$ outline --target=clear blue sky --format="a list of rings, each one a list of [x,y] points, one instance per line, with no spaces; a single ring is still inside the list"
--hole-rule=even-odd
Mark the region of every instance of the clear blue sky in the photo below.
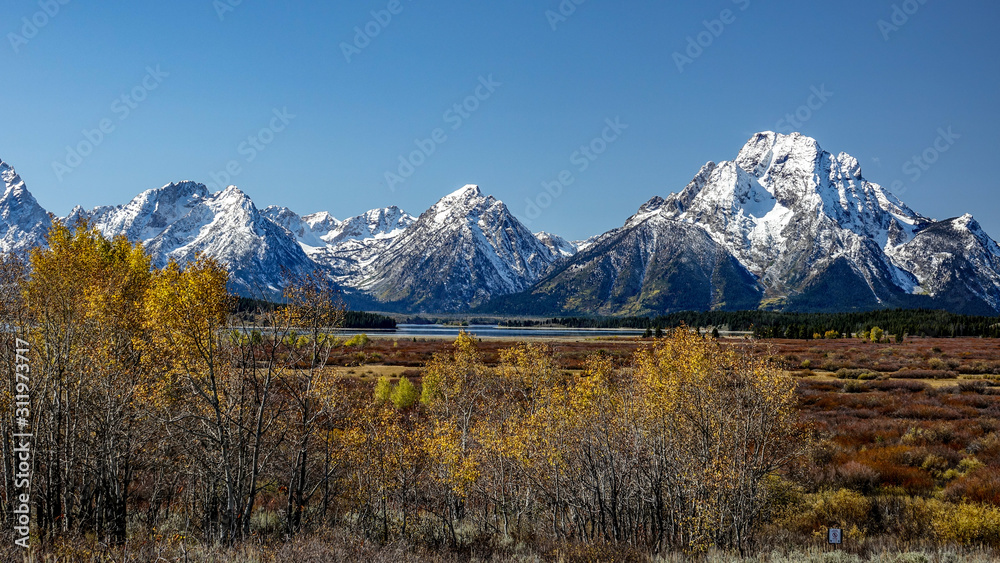
[[[303,214],[324,209],[342,218],[394,203],[415,214],[463,184],[476,183],[502,200],[532,228],[578,239],[616,227],[646,199],[681,189],[706,161],[731,159],[754,131],[779,129],[779,120],[808,103],[813,87],[833,93],[797,127],[827,149],[857,155],[867,178],[887,186],[901,181],[904,200],[918,211],[941,219],[971,211],[994,237],[1000,237],[999,155],[1000,7],[995,1],[848,0],[828,2],[585,0],[554,30],[547,11],[559,12],[560,0],[481,2],[402,0],[388,25],[374,24],[371,12],[389,8],[389,0],[342,2],[270,2],[246,0],[219,16],[219,6],[237,0],[175,0],[171,2],[67,2],[54,16],[42,15],[39,1],[4,1],[2,64],[5,77],[0,157],[14,165],[43,206],[62,216],[75,205],[122,204],[142,190],[185,179],[208,183],[233,160],[241,170],[232,180],[262,206],[279,203]],[[385,175],[439,127],[445,138],[405,182],[390,190]],[[602,134],[610,117],[629,126],[585,171],[572,153]],[[903,165],[935,144],[939,128],[950,128],[959,137],[918,178]],[[526,205],[565,169],[575,180],[545,208],[534,212]],[[103,120],[114,129],[80,163],[67,158],[67,146],[78,146]],[[485,99],[466,117],[445,112],[468,97],[490,76],[501,85],[478,90]],[[706,47],[679,72],[675,57],[702,31]],[[365,25],[379,34],[347,61],[343,49]],[[893,4],[915,10],[897,30],[880,31],[879,21],[892,22]],[[282,131],[265,131],[254,159],[245,139],[274,124]],[[272,112],[285,109],[295,116],[285,126]],[[52,162],[75,165],[60,178]],[[135,90],[142,102],[119,99]],[[145,77],[156,66],[169,76]],[[45,23],[34,31],[22,18]],[[713,24],[728,8],[727,23]]]

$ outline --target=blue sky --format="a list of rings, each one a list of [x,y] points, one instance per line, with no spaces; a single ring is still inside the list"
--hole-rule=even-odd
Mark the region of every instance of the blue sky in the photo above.
[[[819,140],[824,149],[856,155],[868,180],[891,186],[917,211],[941,219],[971,211],[994,237],[1000,237],[997,159],[1000,149],[1000,113],[996,107],[1000,80],[1000,6],[996,2],[923,0],[812,2],[729,0],[672,2],[636,0],[510,0],[503,2],[368,0],[345,3],[188,0],[102,3],[73,0],[4,1],[2,61],[5,76],[0,156],[16,168],[42,205],[61,216],[73,207],[124,203],[140,191],[184,178],[211,184],[236,183],[262,207],[280,203],[302,214],[326,209],[340,219],[392,203],[416,214],[461,185],[474,182],[503,201],[532,228],[580,239],[620,225],[643,201],[681,189],[707,160],[730,160],[756,130],[796,129]]]

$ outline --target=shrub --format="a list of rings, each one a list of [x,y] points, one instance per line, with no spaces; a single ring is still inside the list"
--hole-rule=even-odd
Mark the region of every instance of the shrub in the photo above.
[[[948,469],[949,464],[947,460],[940,456],[933,454],[928,454],[921,465],[921,469],[927,471],[934,476],[939,477]]]
[[[905,368],[891,374],[891,377],[902,379],[950,379],[957,378],[958,374],[956,372],[933,370],[917,369]]]
[[[873,388],[884,391],[905,390],[913,393],[917,393],[925,391],[929,388],[928,385],[919,381],[897,380],[886,380],[872,383]]]
[[[868,389],[867,385],[864,384],[855,380],[849,380],[844,383],[843,389],[845,393],[862,393],[867,391]]]
[[[982,544],[992,546],[1000,546],[1000,508],[964,502],[957,505],[941,503],[936,503],[932,518],[932,525],[936,536],[939,541],[948,542],[969,546]]]
[[[418,400],[420,395],[416,388],[406,377],[402,377],[391,393],[390,399],[398,409],[405,409],[414,405]]]
[[[843,366],[840,363],[832,360],[827,360],[821,365],[821,369],[832,372],[836,372]]]
[[[870,500],[860,493],[846,489],[841,489],[836,491],[825,491],[812,495],[808,495],[801,506],[786,513],[786,526],[801,533],[811,533],[835,525],[843,526],[849,524],[857,525],[860,529],[864,530],[872,504]]]
[[[382,376],[377,380],[374,393],[375,401],[379,403],[385,403],[390,401],[393,391],[393,387],[388,376]]]
[[[872,380],[879,378],[879,374],[870,370],[860,369],[841,368],[836,371],[835,376],[840,379],[849,379]]]
[[[878,327],[873,327],[870,332],[870,337],[872,341],[877,343],[882,341],[884,334],[884,330]]]
[[[364,333],[360,333],[355,335],[345,342],[344,345],[346,347],[358,347],[363,348],[368,345],[370,340],[368,336]]]
[[[983,467],[968,472],[963,476],[949,484],[942,493],[942,498],[951,501],[967,501],[996,506],[1000,506],[1000,469],[989,467]]]
[[[875,490],[878,485],[879,479],[879,474],[869,466],[860,463],[856,461],[850,461],[838,467],[837,472],[840,484],[845,488],[864,493],[869,493]]]

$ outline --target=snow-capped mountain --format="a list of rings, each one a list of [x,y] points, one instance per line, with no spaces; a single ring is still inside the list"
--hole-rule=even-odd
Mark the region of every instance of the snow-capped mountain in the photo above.
[[[524,290],[537,280],[561,257],[559,253],[543,243],[512,215],[504,203],[490,196],[484,196],[477,185],[467,185],[441,199],[401,233],[370,265],[369,274],[357,286],[391,307],[409,310],[432,311],[456,311],[480,304],[493,297]]]
[[[919,281],[888,258],[886,250],[912,240],[915,232],[932,221],[915,213],[878,185],[864,180],[857,159],[844,153],[835,156],[821,149],[816,140],[797,134],[783,135],[767,132],[753,136],[733,161],[707,164],[684,190],[667,198],[664,214],[675,220],[697,224],[734,254],[741,263],[761,280],[769,298],[789,299],[791,306],[807,297],[809,286],[821,284],[828,271],[837,274],[841,281],[869,287],[871,295],[858,295],[866,305],[897,304],[900,292],[911,295]],[[845,265],[857,279],[843,280]]]
[[[303,217],[285,207],[275,206],[270,206],[260,211],[262,215],[284,228],[302,244],[314,247],[324,246],[323,238],[336,228],[341,222],[327,212],[316,213]]]
[[[182,264],[193,260],[199,252],[217,259],[229,268],[231,286],[243,295],[272,296],[280,294],[283,280],[283,269],[300,273],[312,271],[315,267],[288,231],[263,215],[247,195],[234,186],[213,194],[202,183],[180,182],[142,192],[127,204],[114,207],[100,207],[88,212],[78,208],[66,219],[73,222],[77,217],[87,218],[107,237],[123,235],[131,240],[141,241],[152,256],[154,264],[162,267],[172,259]]]
[[[342,222],[324,239],[326,243],[335,245],[348,240],[361,241],[371,239],[386,241],[392,241],[418,219],[395,206],[371,210],[361,215],[349,218]]]
[[[609,314],[716,308],[769,308],[799,310],[852,310],[896,306],[939,307],[969,313],[995,313],[1000,311],[1000,250],[970,216],[940,222],[918,214],[884,188],[863,178],[858,160],[844,152],[834,156],[809,137],[766,132],[753,135],[733,161],[706,164],[684,189],[665,198],[653,198],[620,228],[593,239],[569,262],[546,277],[528,295],[514,296],[495,305],[507,309],[531,301],[548,303],[550,311],[582,313],[597,310]],[[667,274],[648,275],[653,264],[668,273],[708,265],[697,256],[726,252],[762,291],[756,304],[751,301],[754,290],[737,270],[728,270],[722,279],[690,273],[685,288],[666,282]],[[683,225],[707,235],[716,246],[701,244],[694,256],[672,245],[648,244],[640,248],[636,240],[657,241],[663,237],[699,244]],[[666,291],[675,297],[694,292],[682,299],[650,300]],[[595,287],[589,299],[581,299],[588,287]]]
[[[11,166],[0,160],[0,178],[3,182],[4,192],[0,199],[0,252],[7,253],[24,251],[43,243],[47,232],[51,226],[51,218],[26,188],[24,182]]]
[[[973,314],[989,313],[1000,311],[1000,248],[994,240],[989,237],[971,215],[967,214],[960,217],[934,223],[916,233],[912,241],[889,250],[891,258],[914,274],[920,282],[919,291],[927,295],[934,296],[939,305],[952,311]]]
[[[393,206],[368,211],[340,222],[324,211],[301,217],[286,208],[273,206],[263,210],[266,216],[288,230],[296,239],[307,256],[316,263],[327,268],[338,282],[349,287],[355,287],[367,275],[371,273],[369,266],[416,218]]]

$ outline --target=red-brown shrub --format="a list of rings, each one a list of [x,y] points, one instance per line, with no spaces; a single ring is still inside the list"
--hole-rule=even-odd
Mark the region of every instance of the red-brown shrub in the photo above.
[[[942,493],[943,498],[952,502],[969,501],[979,503],[986,503],[1000,506],[1000,468],[994,467],[983,467],[969,473],[948,485]]]

